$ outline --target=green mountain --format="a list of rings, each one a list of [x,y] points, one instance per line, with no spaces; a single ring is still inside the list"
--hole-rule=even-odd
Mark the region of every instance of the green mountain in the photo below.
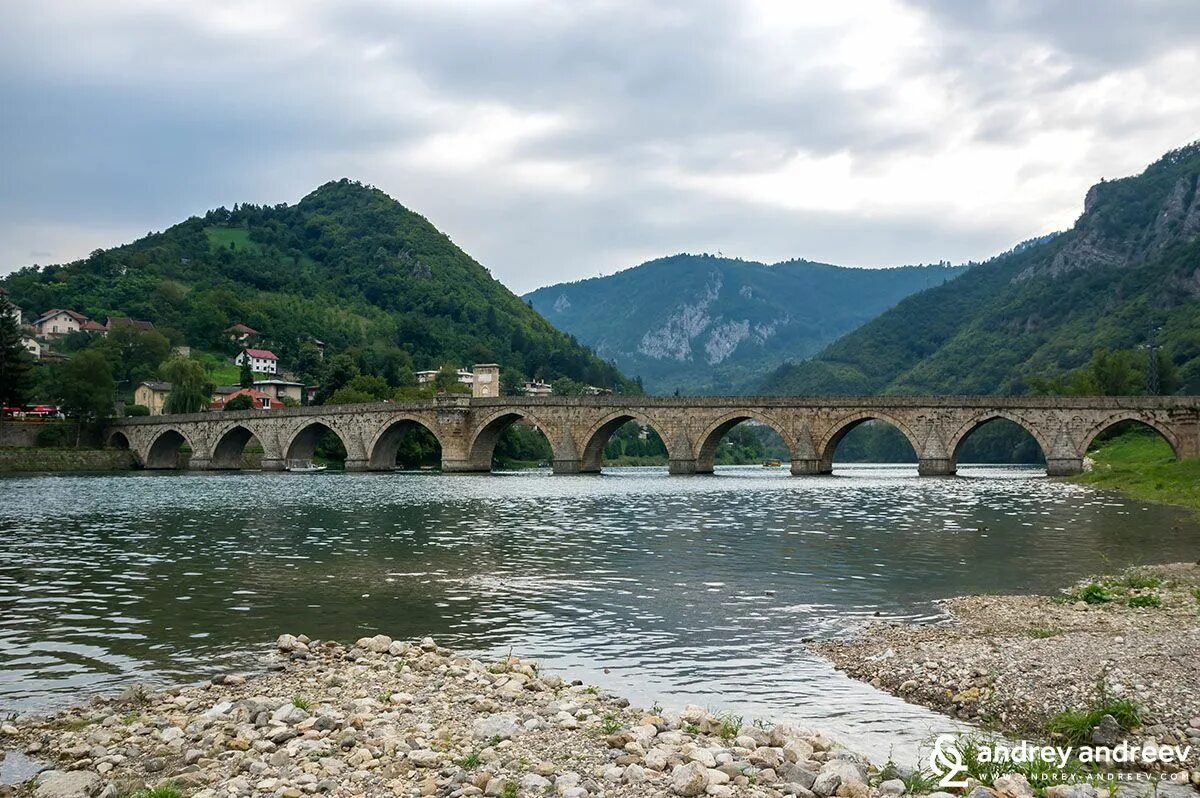
[[[12,300],[30,313],[65,307],[101,320],[108,315],[150,320],[175,343],[228,354],[233,348],[225,329],[243,323],[263,333],[263,344],[277,352],[286,367],[295,367],[304,346],[315,338],[324,341],[329,352],[352,352],[365,371],[395,375],[398,363],[407,369],[434,369],[446,363],[498,362],[509,374],[548,379],[566,377],[592,385],[630,390],[635,387],[615,369],[546,321],[425,219],[376,189],[343,179],[324,185],[294,205],[244,205],[214,210],[123,246],[94,252],[87,258],[67,265],[25,268],[0,281]]]
[[[915,295],[832,344],[808,361],[779,368],[761,387],[765,392],[781,394],[957,393],[1023,393],[1087,365],[1101,349],[1126,353],[1129,364],[1138,361],[1163,372],[1161,390],[1200,391],[1200,148],[1200,142],[1169,153],[1137,176],[1095,184],[1087,194],[1083,213],[1070,231],[1030,242],[973,268],[956,280]],[[1151,359],[1143,353],[1157,349],[1158,355]]]
[[[846,268],[799,260],[770,265],[709,255],[681,254],[645,263],[610,276],[548,286],[523,297],[548,319],[617,364],[626,374],[639,375],[650,392],[740,393],[761,382],[762,375],[786,361],[815,353],[824,345],[860,325],[914,292],[944,283],[965,269],[946,265],[869,269]]]

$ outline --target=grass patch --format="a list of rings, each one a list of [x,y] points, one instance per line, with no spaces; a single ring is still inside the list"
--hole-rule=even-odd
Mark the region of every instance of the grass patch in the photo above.
[[[1074,746],[1090,744],[1093,730],[1105,715],[1111,715],[1126,733],[1140,724],[1140,710],[1130,699],[1104,699],[1089,709],[1083,710],[1069,710],[1051,717],[1046,726],[1047,732]]]
[[[1185,506],[1200,510],[1200,460],[1175,461],[1170,445],[1156,434],[1129,432],[1106,442],[1088,455],[1095,460],[1095,466],[1091,471],[1074,478],[1078,482],[1104,488],[1116,490],[1136,498]]]
[[[80,731],[96,724],[97,720],[82,718],[65,718],[55,722],[53,725],[56,729],[64,731]]]
[[[938,780],[933,774],[921,768],[914,769],[907,772],[901,771],[894,761],[889,759],[882,767],[878,775],[878,783],[889,780],[898,779],[905,784],[905,795],[926,795],[939,789]]]
[[[1140,608],[1160,608],[1162,605],[1161,599],[1156,595],[1150,594],[1142,594],[1129,597],[1126,602],[1129,607]]]
[[[500,794],[500,798],[519,798],[519,786],[517,782],[513,781],[507,781],[504,785]]]
[[[1071,595],[1072,600],[1077,601],[1081,601],[1088,604],[1099,604],[1108,603],[1116,600],[1117,596],[1102,584],[1096,582],[1092,582],[1074,591]]]
[[[183,793],[178,787],[172,784],[167,784],[152,788],[148,788],[135,793],[134,798],[183,798]]]
[[[1059,636],[1063,633],[1060,629],[1048,628],[1034,627],[1027,630],[1027,634],[1030,638],[1037,639],[1047,639]]]
[[[720,722],[719,735],[722,739],[728,741],[734,739],[737,735],[743,724],[743,717],[726,713],[722,713],[718,718]]]
[[[312,705],[309,700],[301,696],[295,696],[292,701],[293,706],[306,711],[310,709]]]
[[[480,764],[480,757],[477,752],[473,752],[458,760],[457,764],[465,770],[472,770]]]
[[[609,735],[614,734],[621,729],[621,724],[613,715],[606,715],[602,721],[601,729],[604,735]]]

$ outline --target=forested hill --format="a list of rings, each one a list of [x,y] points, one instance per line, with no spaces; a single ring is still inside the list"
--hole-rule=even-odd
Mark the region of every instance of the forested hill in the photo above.
[[[1009,393],[1069,389],[1073,379],[1081,392],[1105,389],[1095,381],[1112,381],[1111,392],[1136,391],[1139,383],[1151,391],[1200,393],[1200,142],[1165,155],[1138,176],[1103,182],[1088,190],[1083,213],[1070,231],[1026,244],[976,267],[954,281],[913,296],[827,347],[813,359],[778,369],[762,386],[765,392],[787,394],[952,393]],[[1114,370],[1137,372],[1153,370],[1154,379],[1113,374]],[[1091,374],[1082,371],[1091,362]]]
[[[787,360],[813,354],[836,337],[864,323],[911,293],[940,284],[962,272],[964,267],[942,265],[880,269],[853,269],[799,260],[770,265],[709,255],[681,254],[645,263],[609,276],[550,286],[525,296],[548,320],[615,362],[627,374],[641,376],[647,389],[657,393],[746,393],[757,386],[765,374]]]
[[[436,368],[447,362],[468,366],[478,362],[497,362],[509,372],[548,379],[565,376],[592,385],[633,390],[633,383],[545,320],[425,219],[376,189],[344,179],[324,185],[294,205],[246,206],[215,210],[139,240],[66,265],[25,268],[0,282],[28,313],[66,307],[102,320],[107,315],[148,319],[175,342],[212,350],[228,349],[226,328],[239,322],[258,330],[287,366],[296,360],[301,347],[315,338],[325,342],[329,351],[355,351],[367,370],[396,371],[397,360],[407,368]]]

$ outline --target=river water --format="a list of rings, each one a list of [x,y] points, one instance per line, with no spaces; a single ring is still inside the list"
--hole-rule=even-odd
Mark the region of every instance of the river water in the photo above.
[[[678,707],[691,702],[753,718],[794,721],[832,732],[874,757],[908,753],[950,722],[838,674],[803,648],[805,639],[843,635],[875,617],[921,622],[941,618],[936,600],[965,593],[1049,591],[1086,574],[1129,563],[1195,559],[1200,528],[1186,513],[1047,479],[1039,469],[999,467],[964,468],[961,478],[916,478],[915,467],[840,467],[833,477],[798,477],[759,467],[724,467],[711,477],[668,478],[664,469],[608,469],[603,476],[553,476],[543,470],[494,475],[183,473],[19,477],[0,480],[0,713],[45,709],[136,682],[193,680],[254,665],[281,631],[344,641],[379,632],[400,638],[432,635],[447,646],[485,656],[512,652],[541,659],[545,667],[650,704]]]

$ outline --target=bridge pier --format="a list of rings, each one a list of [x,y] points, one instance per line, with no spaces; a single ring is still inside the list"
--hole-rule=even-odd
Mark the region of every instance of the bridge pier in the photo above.
[[[581,459],[552,459],[552,470],[555,475],[570,475],[583,473],[583,465]]]
[[[211,459],[198,456],[194,454],[188,460],[186,466],[186,470],[194,471],[215,470]]]
[[[670,459],[668,463],[668,470],[670,475],[693,475],[697,473],[697,461],[694,459]]]
[[[1079,474],[1083,472],[1083,462],[1082,458],[1070,457],[1065,457],[1051,458],[1046,458],[1047,472],[1048,476],[1070,476]]]
[[[269,458],[264,456],[261,462],[260,468],[264,471],[281,472],[286,470],[286,461],[282,458]]]
[[[446,474],[457,473],[488,473],[492,470],[490,462],[482,464],[466,459],[447,459],[443,458],[441,466],[441,471]]]
[[[951,458],[922,458],[918,460],[918,474],[921,476],[954,476],[956,473],[956,463]]]
[[[824,475],[832,473],[832,466],[818,458],[791,459],[791,473],[794,476],[811,475]]]
[[[367,459],[363,458],[347,458],[344,463],[344,470],[347,472],[363,472],[369,470],[369,463]]]

